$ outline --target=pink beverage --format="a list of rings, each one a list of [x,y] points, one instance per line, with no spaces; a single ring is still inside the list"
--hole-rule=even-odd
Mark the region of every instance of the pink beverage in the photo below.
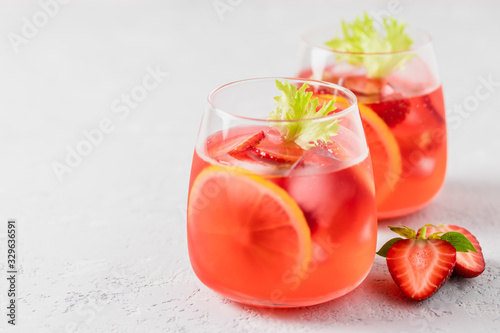
[[[353,96],[343,91],[335,91],[344,102],[331,116],[319,120],[330,122],[337,116],[342,118],[333,140],[305,148],[295,142],[286,140],[280,131],[282,124],[259,119],[244,119],[210,108],[204,119],[192,166],[188,215],[188,244],[191,263],[196,275],[206,286],[233,300],[254,305],[288,307],[313,305],[342,296],[360,284],[369,272],[373,261],[376,244],[376,225],[375,194],[370,160],[356,104],[352,105]],[[266,83],[266,79],[237,82],[213,93],[235,95],[241,85]],[[209,123],[219,123],[215,118],[222,115],[226,128],[206,134]],[[345,109],[346,96],[352,103]],[[232,122],[238,126],[226,126]],[[314,82],[315,88],[322,85]],[[263,91],[255,96],[265,95]]]
[[[443,185],[446,170],[447,150],[445,113],[442,90],[430,37],[419,29],[407,28],[408,34],[403,31],[404,25],[399,25],[390,20],[384,22],[387,35],[393,37],[381,37],[371,30],[375,23],[365,16],[351,24],[343,22],[350,34],[350,26],[360,34],[365,34],[363,38],[340,37],[334,33],[338,27],[322,27],[312,31],[303,37],[306,45],[299,77],[319,79],[344,86],[356,94],[373,164],[378,214],[378,218],[390,218],[408,214],[427,206]],[[368,43],[361,45],[355,44],[360,40],[369,36],[371,40],[384,39],[382,44],[396,47],[398,42],[402,48],[391,51],[369,52],[359,51],[363,47],[374,49],[375,45]],[[349,52],[351,45],[357,47],[358,52]]]

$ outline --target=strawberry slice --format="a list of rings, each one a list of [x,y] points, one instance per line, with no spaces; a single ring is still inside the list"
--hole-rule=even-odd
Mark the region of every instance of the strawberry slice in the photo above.
[[[211,135],[207,138],[206,147],[208,156],[217,159],[232,152],[233,154],[243,150],[245,143],[248,142],[252,143],[264,135],[260,133],[267,128],[260,126],[241,128],[236,127],[230,129],[226,132],[220,131]]]
[[[260,164],[267,164],[282,165],[295,163],[303,154],[304,150],[294,142],[283,141],[281,135],[277,129],[271,128],[264,131],[261,131],[255,134],[228,152],[228,154],[234,158],[245,161],[250,161],[257,162]]]
[[[265,137],[264,131],[261,131],[256,134],[250,137],[246,140],[228,152],[229,155],[236,158],[238,156],[255,146],[259,144]]]
[[[441,232],[445,233],[451,231],[461,232],[472,244],[475,248],[477,252],[457,252],[456,266],[454,272],[455,275],[465,278],[471,278],[476,277],[482,273],[485,269],[485,263],[481,247],[475,236],[470,233],[467,229],[454,225],[445,225],[441,224],[436,226],[427,226],[426,233],[426,237],[437,232]]]
[[[258,145],[252,147],[248,152],[248,156],[257,161],[262,161],[267,163],[276,164],[292,164],[299,160],[305,151],[293,141],[288,142],[284,141],[279,144],[276,144],[267,140],[264,140]]]
[[[442,287],[452,274],[456,261],[456,248],[447,241],[436,239],[403,239],[394,243],[387,253],[387,265],[391,276],[404,293],[413,299],[420,301],[426,299],[434,294]]]
[[[381,101],[377,103],[370,103],[366,105],[369,107],[381,117],[389,127],[393,127],[405,120],[410,110],[410,102],[406,99],[405,99],[399,94],[395,93],[391,95],[392,100]]]

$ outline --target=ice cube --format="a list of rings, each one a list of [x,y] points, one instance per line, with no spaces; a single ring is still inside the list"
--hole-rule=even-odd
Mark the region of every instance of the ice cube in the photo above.
[[[310,225],[315,228],[310,230],[329,228],[346,203],[352,202],[358,190],[354,179],[355,174],[349,166],[352,161],[339,159],[323,147],[313,147],[308,150],[300,160],[296,163],[286,179],[284,185],[285,189],[297,203],[304,213]]]
[[[363,75],[358,76],[351,76],[344,79],[343,85],[347,88],[352,91],[358,96],[364,96],[379,95],[383,88],[385,84],[385,80],[380,78],[369,78]]]
[[[323,146],[316,146],[307,150],[302,156],[290,169],[288,175],[291,177],[296,176],[300,176],[331,172],[342,169],[348,166],[348,162],[336,156],[325,147]]]
[[[343,154],[344,159],[356,160],[355,164],[361,160],[359,159],[364,159],[368,153],[368,150],[365,139],[359,134],[357,134],[346,126],[339,126],[339,130],[337,131],[337,135],[331,138],[334,144],[339,147],[343,150]],[[357,126],[354,124],[347,124],[347,120],[344,125],[352,125],[352,127]]]

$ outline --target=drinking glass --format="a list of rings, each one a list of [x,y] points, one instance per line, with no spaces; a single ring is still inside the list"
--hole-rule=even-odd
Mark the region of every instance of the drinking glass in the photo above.
[[[189,188],[187,232],[189,254],[192,267],[198,278],[208,287],[227,298],[246,304],[271,307],[292,307],[313,305],[339,297],[349,292],[362,282],[371,268],[375,254],[377,227],[375,192],[369,153],[363,130],[355,95],[346,89],[334,84],[316,81],[286,78],[257,78],[230,83],[213,91],[208,97],[208,105],[203,115],[193,158]],[[322,104],[335,98],[336,111],[320,118],[289,120],[269,120],[269,114],[275,107],[274,97],[281,94],[275,85],[276,80],[300,87],[305,83]],[[318,140],[306,149],[283,137],[279,129],[289,126],[312,126],[335,123],[339,124],[337,133],[328,140]]]
[[[353,53],[336,51],[326,46],[326,42],[339,35],[339,24],[318,27],[303,35],[300,69],[297,77],[321,80],[338,84],[347,88],[356,94],[373,164],[378,214],[378,218],[391,218],[408,214],[420,209],[429,203],[441,188],[445,177],[447,152],[445,112],[442,89],[431,39],[428,34],[414,27],[407,27],[407,32],[414,42],[409,50],[383,53]],[[377,64],[381,66],[394,66],[395,70],[383,76],[378,76],[367,70],[368,65],[383,72],[384,68],[376,68]]]

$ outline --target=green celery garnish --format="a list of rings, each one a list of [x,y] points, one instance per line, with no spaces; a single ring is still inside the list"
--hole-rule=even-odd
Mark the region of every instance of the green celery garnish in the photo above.
[[[274,98],[276,102],[276,109],[270,113],[268,120],[287,120],[312,119],[325,116],[336,109],[333,105],[335,101],[332,100],[325,104],[317,111],[316,110],[319,104],[318,98],[312,99],[313,92],[304,92],[308,87],[307,83],[303,84],[300,89],[286,81],[282,83],[276,79],[276,85],[279,90],[282,91],[282,95]],[[304,149],[308,149],[315,145],[320,141],[329,142],[331,136],[336,135],[339,127],[337,120],[331,121],[314,121],[308,120],[304,121],[290,122],[285,125],[279,124],[276,125],[286,140],[295,141],[298,145]]]
[[[383,23],[385,34],[382,33],[375,28],[373,18],[372,20],[365,11],[363,18],[356,18],[352,24],[342,21],[343,39],[339,38],[335,38],[324,44],[336,51],[354,53],[386,53],[409,50],[413,41],[405,31],[406,24],[398,23],[396,19],[392,18],[384,18]],[[385,77],[395,70],[402,68],[405,63],[411,59],[414,55],[406,53],[402,54],[397,54],[371,55],[370,56],[351,54],[339,55],[338,58],[345,58],[348,63],[357,66],[364,66],[367,71],[367,76],[375,78]]]

